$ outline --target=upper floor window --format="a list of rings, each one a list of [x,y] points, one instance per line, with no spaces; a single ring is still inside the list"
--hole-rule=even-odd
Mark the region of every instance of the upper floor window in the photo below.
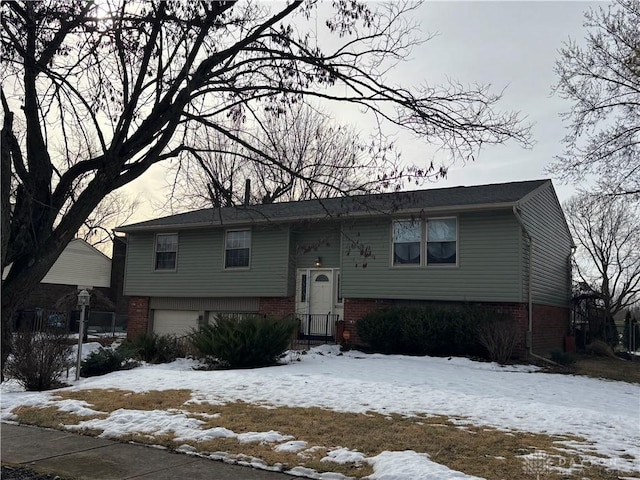
[[[395,221],[393,224],[393,265],[420,265],[421,261],[421,250],[422,228],[422,223],[419,221],[406,220],[408,221]]]
[[[157,234],[155,244],[155,257],[154,266],[155,270],[175,270],[177,266],[178,238],[178,234]]]
[[[251,230],[241,230],[239,231],[226,231],[225,254],[225,268],[236,268],[249,267],[250,263],[251,235]]]
[[[457,222],[456,218],[443,218],[439,219],[429,219],[427,223],[427,265],[437,264],[454,265],[457,263]]]

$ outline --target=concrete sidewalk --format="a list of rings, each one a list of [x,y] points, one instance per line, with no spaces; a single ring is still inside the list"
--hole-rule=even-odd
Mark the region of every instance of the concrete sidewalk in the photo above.
[[[122,443],[55,430],[1,423],[0,428],[1,447],[0,456],[2,464],[25,467],[42,473],[53,474],[66,478],[89,480],[118,480],[131,479],[162,480],[187,479],[198,480],[275,480],[292,479],[289,475],[227,464],[220,462],[138,445]]]

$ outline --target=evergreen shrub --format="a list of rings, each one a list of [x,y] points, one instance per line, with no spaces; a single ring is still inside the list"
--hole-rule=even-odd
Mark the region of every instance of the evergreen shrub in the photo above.
[[[372,312],[366,315],[356,323],[358,336],[374,351],[387,354],[432,355],[444,356],[453,355],[487,356],[487,351],[479,339],[479,326],[491,321],[495,314],[484,309],[465,307],[430,306],[428,307],[393,307]]]
[[[249,315],[240,318],[218,315],[213,324],[204,325],[199,329],[192,332],[190,339],[192,345],[199,355],[212,365],[231,368],[248,368],[272,365],[276,364],[278,359],[288,348],[294,334],[298,328],[298,322],[294,319],[279,319],[254,315]]]
[[[134,367],[137,363],[130,356],[126,350],[121,348],[115,349],[100,347],[99,349],[89,354],[81,363],[81,368],[80,373],[82,377],[98,376],[117,371]]]
[[[576,363],[575,357],[569,353],[557,350],[551,352],[551,360],[561,365],[568,366]]]
[[[139,360],[154,364],[171,362],[178,358],[186,357],[186,343],[174,335],[161,335],[154,333],[143,333],[124,343],[120,348],[124,351],[128,352],[128,355]]]

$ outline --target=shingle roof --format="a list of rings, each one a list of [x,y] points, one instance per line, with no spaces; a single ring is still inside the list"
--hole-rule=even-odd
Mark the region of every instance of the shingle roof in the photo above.
[[[246,224],[279,221],[389,213],[394,212],[413,212],[449,209],[468,209],[479,206],[490,207],[507,206],[514,205],[526,196],[550,180],[526,181],[463,187],[442,188],[390,193],[365,195],[269,204],[203,209],[124,226],[118,227],[118,231],[125,232],[163,228],[190,228],[204,226]]]

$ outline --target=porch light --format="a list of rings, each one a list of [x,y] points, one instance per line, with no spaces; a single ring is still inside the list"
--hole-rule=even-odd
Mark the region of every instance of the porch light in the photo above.
[[[323,264],[321,262],[321,257],[318,257],[316,258],[314,263],[315,267],[319,267]]]

